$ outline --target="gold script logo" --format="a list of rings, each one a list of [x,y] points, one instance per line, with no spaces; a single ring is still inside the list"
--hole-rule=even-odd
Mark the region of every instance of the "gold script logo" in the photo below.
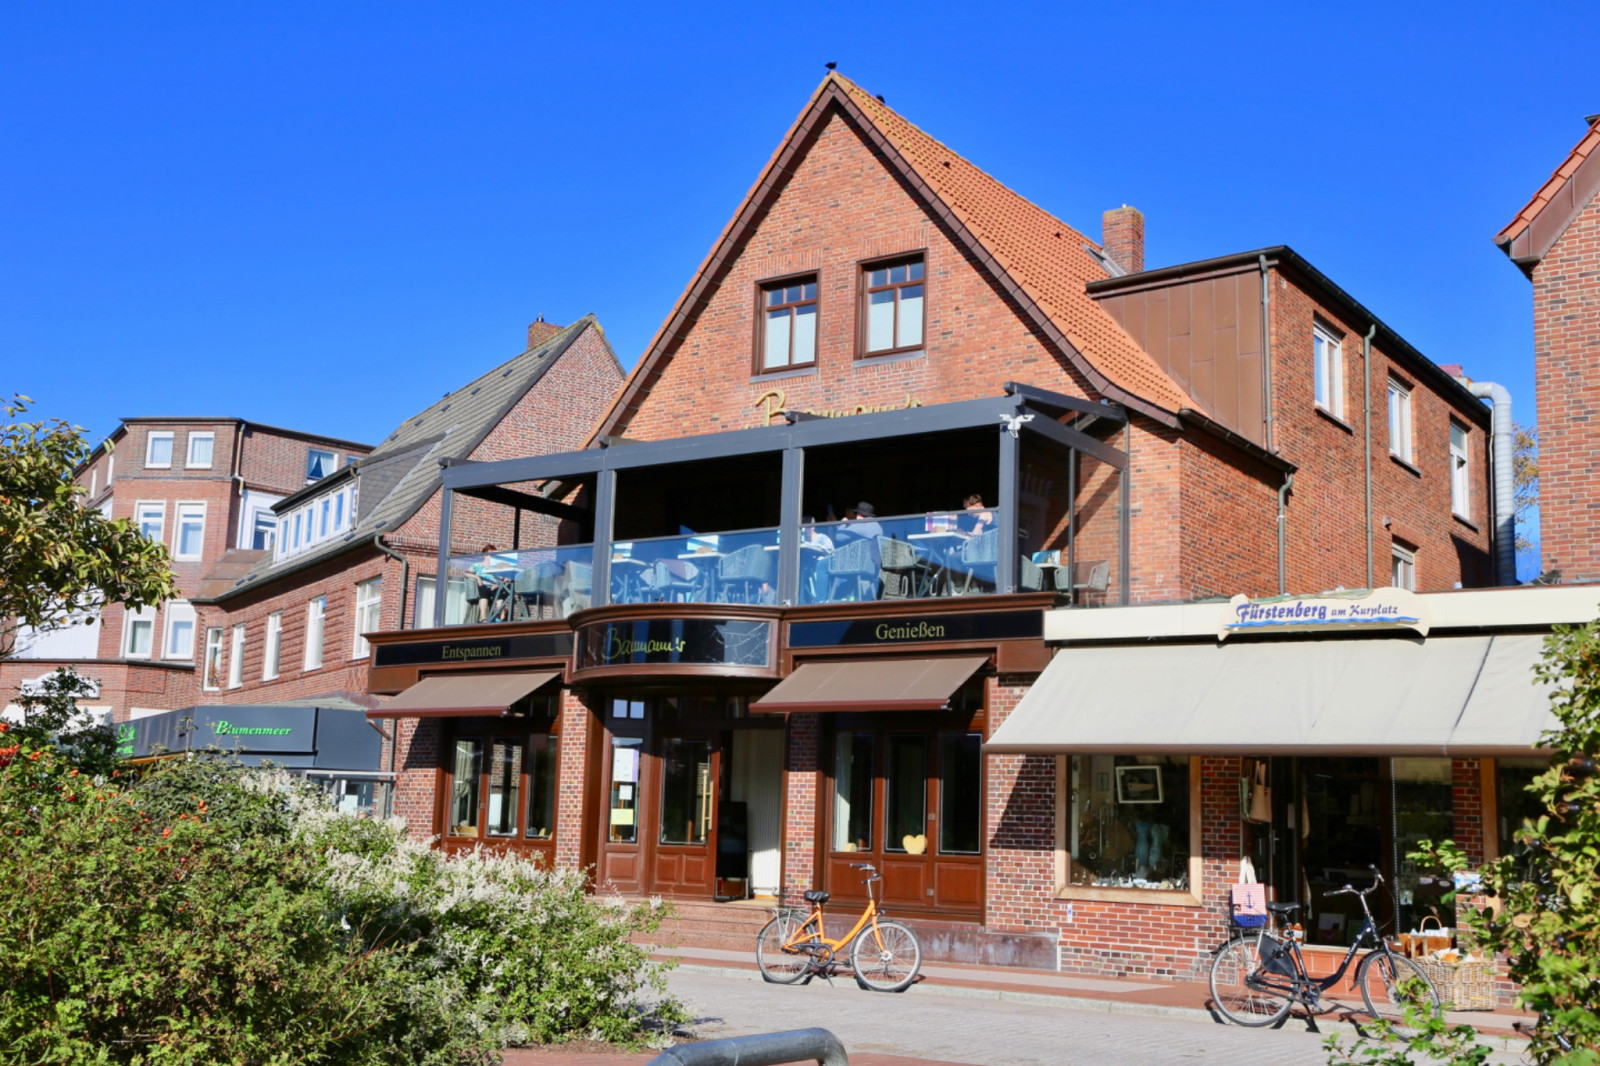
[[[637,640],[623,637],[619,629],[611,629],[607,631],[606,642],[602,655],[604,661],[608,663],[642,654],[646,656],[653,654],[681,654],[686,648],[686,641],[680,637],[667,640]]]
[[[876,639],[884,641],[901,640],[926,640],[941,639],[945,637],[945,626],[922,621],[914,623],[900,625],[878,624],[875,630]]]
[[[498,658],[504,655],[503,645],[475,646],[458,646],[444,645],[440,656],[443,661],[468,661],[478,659]]]
[[[903,403],[870,405],[859,404],[854,407],[816,411],[804,410],[800,412],[820,417],[839,418],[862,414],[907,409],[924,406],[919,399],[907,392]],[[755,402],[754,406],[763,410],[766,425],[771,425],[783,420],[783,412],[788,409],[784,390],[772,389],[763,393]]]

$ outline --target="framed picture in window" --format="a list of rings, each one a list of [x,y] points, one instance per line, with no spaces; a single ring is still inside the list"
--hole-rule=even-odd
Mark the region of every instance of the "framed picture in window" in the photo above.
[[[1115,767],[1118,804],[1160,804],[1163,800],[1161,768],[1155,765],[1128,765]]]

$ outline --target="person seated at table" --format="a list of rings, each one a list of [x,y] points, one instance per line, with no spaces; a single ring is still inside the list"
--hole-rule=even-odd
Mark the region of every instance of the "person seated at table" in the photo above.
[[[508,586],[506,579],[490,572],[506,568],[505,564],[494,557],[497,549],[493,543],[487,543],[481,548],[482,558],[470,565],[467,571],[475,586],[475,593],[468,597],[468,603],[478,605],[479,622],[488,622],[489,612],[498,592]]]
[[[875,510],[872,504],[866,501],[861,501],[854,507],[847,510],[844,522],[840,523],[836,532],[838,543],[842,545],[853,539],[874,539],[883,534],[883,528],[876,518]]]
[[[975,537],[994,527],[995,519],[993,511],[985,508],[981,495],[974,494],[966,497],[963,502],[964,513],[958,517],[957,530],[964,536]]]

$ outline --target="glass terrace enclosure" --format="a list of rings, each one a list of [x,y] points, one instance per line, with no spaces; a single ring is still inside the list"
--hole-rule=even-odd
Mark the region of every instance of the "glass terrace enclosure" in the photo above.
[[[1006,396],[831,419],[790,411],[774,426],[653,442],[612,439],[583,451],[484,463],[454,462],[445,467],[440,539],[444,594],[434,598],[433,625],[553,619],[606,603],[703,603],[805,605],[1054,591],[1077,606],[1125,603],[1128,596],[1126,416],[1122,409],[1010,384]]]

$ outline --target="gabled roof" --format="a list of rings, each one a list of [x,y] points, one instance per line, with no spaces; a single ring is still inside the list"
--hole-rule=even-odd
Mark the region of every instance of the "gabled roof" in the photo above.
[[[550,336],[402,422],[355,470],[358,487],[358,509],[354,526],[347,534],[277,562],[267,552],[226,591],[213,594],[212,600],[223,600],[371,542],[375,535],[394,533],[419,510],[441,485],[440,458],[467,458],[586,329],[599,326],[592,313]],[[327,476],[296,497],[304,499],[350,475],[342,470]],[[601,342],[616,360],[602,332]]]
[[[913,125],[845,77],[831,72],[822,82],[709,252],[593,435],[618,434],[659,377],[680,333],[689,326],[737,257],[747,234],[758,224],[835,109],[843,113],[879,149],[901,178],[916,190],[932,216],[989,271],[998,285],[1013,296],[1033,324],[1102,395],[1176,426],[1178,411],[1198,406],[1085,291],[1086,283],[1112,276],[1086,244],[1099,251],[1096,243],[1013,191]]]
[[[1501,249],[1528,274],[1560,237],[1582,209],[1600,190],[1600,114],[1588,116],[1589,130],[1516,216],[1494,239]]]

